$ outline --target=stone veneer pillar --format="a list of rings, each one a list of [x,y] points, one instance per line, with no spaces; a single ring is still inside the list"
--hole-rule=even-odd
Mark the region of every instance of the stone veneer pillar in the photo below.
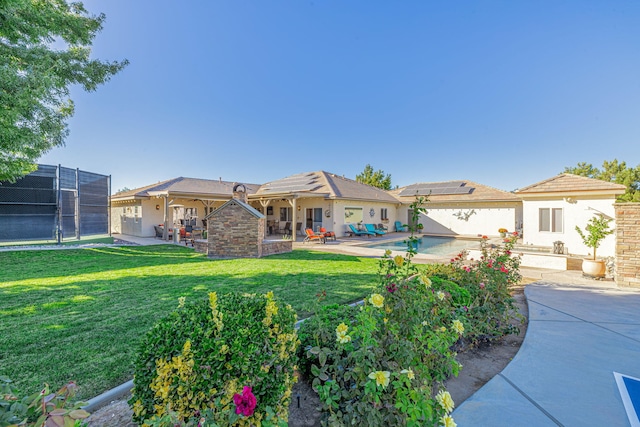
[[[618,286],[625,287],[636,287],[640,288],[640,203],[615,203],[616,215],[616,270],[615,279]]]

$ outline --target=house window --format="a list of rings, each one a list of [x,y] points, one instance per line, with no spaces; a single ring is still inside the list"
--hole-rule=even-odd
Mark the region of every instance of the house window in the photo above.
[[[138,222],[139,212],[139,206],[134,206],[134,222],[136,223]]]
[[[280,210],[280,221],[291,221],[292,219],[292,208],[290,207],[281,207]]]
[[[539,231],[546,232],[563,233],[563,212],[562,208],[539,208]]]
[[[388,220],[388,217],[387,208],[381,208],[381,220]]]
[[[363,220],[363,209],[360,207],[345,207],[345,222],[348,223],[355,223],[362,222]]]

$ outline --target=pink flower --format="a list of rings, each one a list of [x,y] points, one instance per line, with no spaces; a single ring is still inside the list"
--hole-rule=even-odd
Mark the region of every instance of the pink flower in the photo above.
[[[508,269],[506,269],[503,265],[500,269],[500,271],[504,273],[508,273]]]
[[[233,397],[234,404],[236,405],[236,414],[241,414],[247,417],[253,415],[257,402],[255,397],[252,392],[252,388],[248,386],[244,386],[243,390],[241,395],[236,393]]]
[[[484,289],[485,288],[485,284],[484,283],[480,283],[479,285],[480,289]]]
[[[393,282],[385,288],[389,291],[387,292],[394,293],[397,289],[396,284],[394,283]]]

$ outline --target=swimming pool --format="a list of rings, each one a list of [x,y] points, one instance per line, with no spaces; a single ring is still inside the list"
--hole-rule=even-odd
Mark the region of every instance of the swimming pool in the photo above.
[[[440,237],[426,236],[419,239],[417,247],[417,252],[421,254],[442,255],[447,255],[456,253],[464,249],[475,248],[479,245],[477,241],[471,240],[458,239],[451,237]],[[391,241],[375,244],[365,245],[365,247],[370,248],[397,251],[406,251],[407,246],[402,239],[398,241]]]

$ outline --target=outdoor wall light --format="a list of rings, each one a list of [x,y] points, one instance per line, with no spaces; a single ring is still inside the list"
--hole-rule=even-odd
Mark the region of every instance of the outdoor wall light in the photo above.
[[[155,207],[156,210],[159,210],[160,209],[160,205],[157,204]]]

